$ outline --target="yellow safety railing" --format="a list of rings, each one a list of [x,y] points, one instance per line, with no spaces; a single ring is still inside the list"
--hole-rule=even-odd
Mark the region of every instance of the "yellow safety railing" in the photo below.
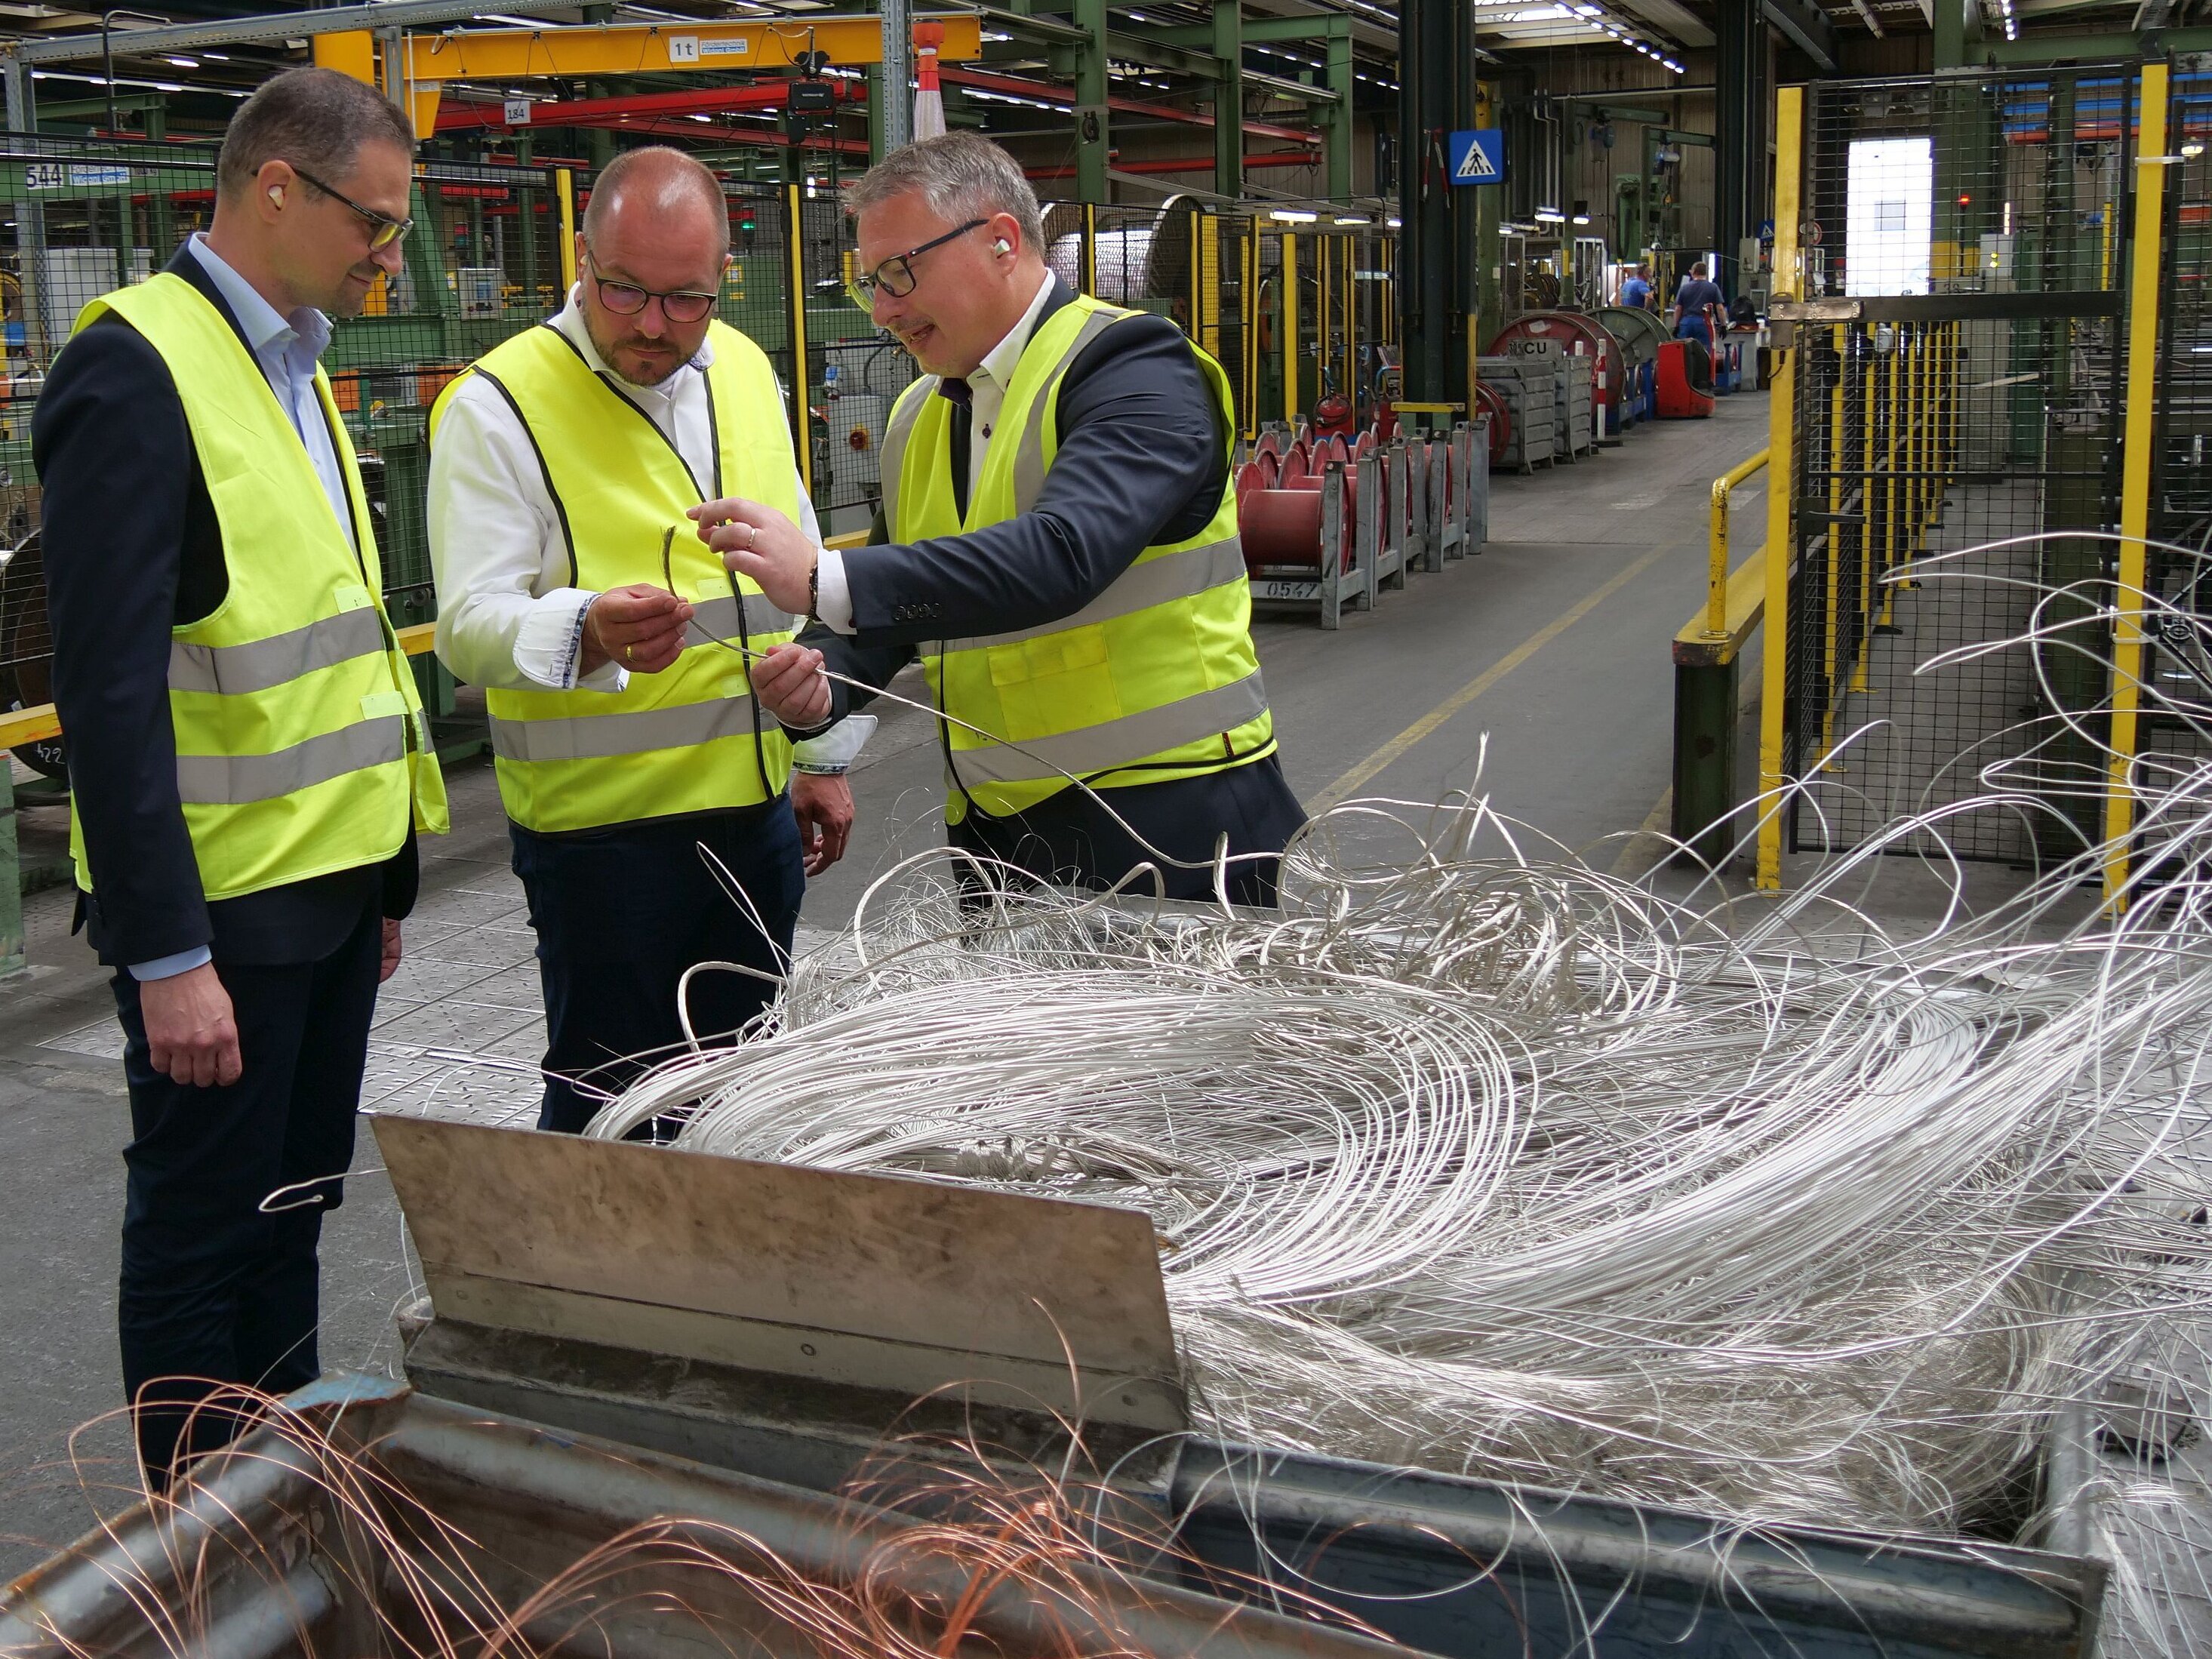
[[[1760,814],[1757,836],[1757,884],[1763,890],[1780,886],[1784,805],[1782,798],[1784,730],[1786,621],[1793,537],[1791,496],[1794,480],[1793,428],[1796,347],[1778,346],[1770,378],[1770,482],[1768,489],[1765,611],[1769,619],[1763,665],[1759,771]],[[1771,257],[1771,292],[1777,300],[1796,300],[1803,294],[1798,243],[1802,212],[1800,185],[1805,116],[1803,88],[1785,86],[1777,92],[1775,236]]]
[[[1711,486],[1708,586],[1705,633],[1711,639],[1723,639],[1729,634],[1728,594],[1729,570],[1730,507],[1734,490],[1767,467],[1771,451],[1764,448],[1715,481]]]
[[[2108,786],[2105,825],[2106,848],[2103,891],[2110,902],[2122,904],[2130,869],[2128,842],[2135,821],[2134,763],[2140,739],[2141,684],[2145,657],[2143,623],[2159,362],[2160,241],[2162,233],[2167,141],[2168,66],[2146,62],[2142,70],[2139,144],[2135,185],[2136,242],[2130,274],[2119,556],[2117,589]]]

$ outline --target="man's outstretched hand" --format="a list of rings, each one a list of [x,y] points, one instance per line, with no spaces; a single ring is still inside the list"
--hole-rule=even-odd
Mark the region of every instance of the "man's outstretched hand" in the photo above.
[[[741,498],[724,498],[690,509],[700,538],[722,557],[726,569],[751,579],[775,605],[793,616],[810,616],[814,609],[811,583],[819,551],[813,542],[787,516],[769,506]]]

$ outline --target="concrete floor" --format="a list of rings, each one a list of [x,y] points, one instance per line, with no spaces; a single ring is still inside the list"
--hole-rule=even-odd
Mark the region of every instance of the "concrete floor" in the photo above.
[[[1666,824],[1673,676],[1668,641],[1703,601],[1710,481],[1765,443],[1766,398],[1745,393],[1721,402],[1711,422],[1651,425],[1575,465],[1496,480],[1490,548],[1323,633],[1308,616],[1262,617],[1255,628],[1291,784],[1315,810],[1358,793],[1429,799],[1481,778],[1500,807],[1608,868],[1645,869],[1659,851],[1647,832]],[[0,1581],[76,1535],[129,1484],[126,1443],[112,1419],[72,1437],[119,1401],[112,1311],[126,1109],[106,976],[69,930],[70,895],[54,889],[26,901],[31,973],[0,987],[0,1136],[14,1153],[0,1164],[0,1328],[16,1334],[0,1355]],[[386,1112],[466,1101],[471,1116],[528,1118],[543,1023],[528,934],[488,763],[452,770],[455,834],[427,849],[423,901],[407,929],[408,961],[383,994],[363,1104]],[[933,727],[921,714],[882,705],[883,725],[854,777],[861,816],[848,859],[809,891],[801,940],[843,925],[872,875],[939,840],[939,763]],[[413,1290],[401,1224],[366,1134],[347,1201],[325,1229],[324,1363],[382,1370],[392,1362],[391,1313]],[[21,817],[27,855],[59,850],[63,816],[49,807]],[[1757,486],[1740,495],[1738,547],[1756,546],[1765,497]]]

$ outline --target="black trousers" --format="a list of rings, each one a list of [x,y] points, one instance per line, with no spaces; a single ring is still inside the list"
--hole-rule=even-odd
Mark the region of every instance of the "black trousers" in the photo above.
[[[678,985],[685,970],[702,961],[728,961],[777,976],[786,971],[805,883],[798,831],[787,796],[752,808],[550,836],[510,824],[514,869],[524,884],[537,945],[548,1025],[547,1083],[538,1127],[578,1133],[610,1094],[684,1043],[678,1013]],[[694,976],[686,999],[694,1032],[702,1041],[728,1042],[767,1006],[776,988],[757,976],[716,971]],[[700,848],[710,850],[744,892],[750,907],[730,896]]]
[[[381,905],[372,892],[339,947],[319,961],[283,965],[215,964],[233,1005],[243,1072],[234,1085],[202,1088],[179,1084],[152,1069],[137,982],[120,969],[112,985],[124,1032],[133,1137],[125,1152],[127,1177],[118,1310],[122,1364],[143,1464],[158,1486],[178,1463],[231,1439],[242,1419],[222,1408],[196,1415],[192,1407],[225,1384],[246,1384],[281,1395],[318,1376],[319,1240],[324,1211],[338,1206],[354,1147],[356,1111],[380,965]]]
[[[1106,805],[1083,790],[1065,787],[1024,813],[994,817],[973,808],[947,832],[951,844],[1016,866],[1041,880],[1094,889],[1109,887],[1141,862],[1156,864],[1166,898],[1199,901],[1212,897],[1214,844],[1225,830],[1231,854],[1279,854],[1306,817],[1273,756],[1219,773],[1151,784],[1123,785],[1099,790]],[[1276,904],[1279,859],[1263,856],[1230,865],[1229,893],[1233,902],[1269,908]],[[1130,832],[1133,829],[1154,848],[1194,869],[1158,864]],[[1151,878],[1144,878],[1131,890],[1152,893]]]

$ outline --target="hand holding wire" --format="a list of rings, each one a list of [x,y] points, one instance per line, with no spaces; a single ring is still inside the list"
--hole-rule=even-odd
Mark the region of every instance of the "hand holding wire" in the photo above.
[[[772,603],[793,616],[808,616],[812,611],[811,580],[819,552],[813,542],[786,515],[768,505],[740,498],[725,498],[689,510],[701,539],[721,556],[726,569],[752,580]]]
[[[824,659],[821,652],[790,642],[777,646],[753,660],[749,673],[760,702],[786,726],[807,732],[828,720],[833,707],[830,684],[822,672]]]
[[[637,584],[604,592],[595,598],[586,613],[581,669],[588,674],[611,659],[632,672],[659,672],[671,665],[684,648],[686,630],[694,608],[670,592],[646,584]]]

